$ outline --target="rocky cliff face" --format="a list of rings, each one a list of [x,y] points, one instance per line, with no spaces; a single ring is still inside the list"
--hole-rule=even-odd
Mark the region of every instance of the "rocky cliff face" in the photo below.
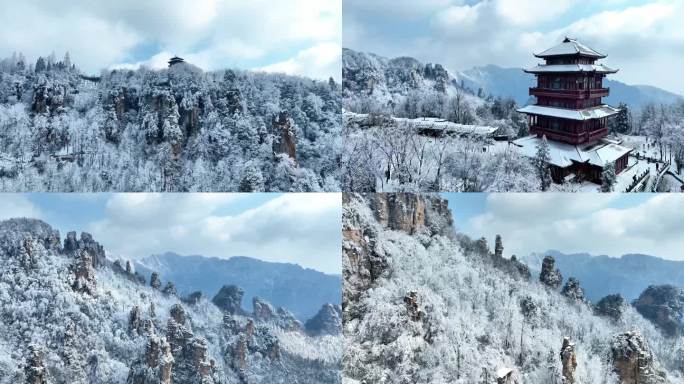
[[[663,384],[667,383],[665,375],[660,369],[654,359],[652,353],[639,333],[635,332],[626,332],[615,336],[612,341],[611,350],[612,360],[615,371],[619,377],[621,382],[625,384],[631,383],[650,384]]]
[[[561,293],[564,296],[575,302],[585,302],[585,298],[583,289],[581,288],[580,283],[576,278],[570,277],[562,288]]]
[[[244,292],[241,288],[234,285],[224,285],[211,301],[222,310],[230,314],[244,314],[244,311],[241,306]]]
[[[453,230],[453,219],[446,200],[436,195],[424,195],[405,193],[380,193],[367,195],[355,194],[343,194],[343,204],[354,205],[359,204],[368,206],[377,225],[370,224],[368,220],[357,216],[359,211],[345,207],[343,213],[343,277],[345,283],[343,287],[343,303],[352,303],[381,276],[387,273],[388,265],[384,250],[376,246],[378,230],[387,229],[402,231],[408,234],[421,234],[429,236],[442,235],[451,237]],[[342,304],[346,315],[354,316],[352,307],[349,312]]]
[[[256,321],[263,322],[272,323],[285,330],[292,331],[302,331],[302,325],[300,321],[298,321],[292,313],[283,307],[274,308],[271,304],[257,297],[253,297],[253,316]]]
[[[285,112],[280,112],[275,118],[272,125],[272,130],[274,135],[273,148],[275,154],[285,154],[296,163],[297,158],[296,147],[296,142],[294,120]]]
[[[432,195],[381,195],[343,194],[343,275],[344,279],[343,328],[345,337],[344,374],[350,383],[491,383],[496,379],[510,380],[507,374],[519,370],[521,383],[616,383],[622,371],[639,367],[624,359],[615,357],[630,355],[620,345],[611,343],[612,337],[628,329],[639,329],[654,346],[651,362],[642,367],[650,372],[660,372],[655,360],[661,361],[673,383],[680,383],[679,359],[671,357],[681,352],[681,341],[672,341],[664,337],[632,308],[611,302],[601,303],[602,313],[620,312],[620,320],[613,322],[599,317],[585,300],[578,279],[570,279],[561,293],[562,278],[551,257],[545,260],[543,277],[537,282],[520,278],[520,273],[513,266],[517,259],[506,259],[503,238],[497,237],[490,251],[487,239],[473,240],[462,234],[435,236],[449,231],[431,231]],[[573,335],[554,348],[549,349],[549,340],[562,340],[565,335]],[[441,223],[451,222],[450,213]]]
[[[598,301],[594,308],[594,312],[598,315],[607,317],[617,322],[621,319],[627,305],[626,301],[621,295],[617,294],[613,294],[605,297]]]
[[[561,272],[557,269],[554,269],[555,259],[551,256],[546,256],[543,260],[542,266],[539,279],[541,283],[548,287],[553,289],[557,289],[561,286],[563,279]]]
[[[376,219],[382,226],[390,229],[403,231],[409,234],[414,234],[425,231],[431,234],[445,235],[452,230],[453,220],[446,200],[435,195],[421,195],[409,193],[380,193],[367,195]]]
[[[560,355],[562,366],[562,376],[564,384],[572,384],[576,382],[575,375],[575,371],[577,367],[576,355],[575,350],[575,345],[571,343],[569,338],[567,337],[563,339]]]
[[[648,287],[633,304],[636,309],[646,318],[650,320],[668,335],[673,336],[680,334],[684,331],[684,325],[682,322],[684,315],[684,290],[672,285],[663,285],[657,286],[653,285]]]
[[[16,219],[0,222],[0,316],[3,325],[0,334],[0,382],[43,384],[129,383],[134,384],[196,384],[283,382],[320,383],[339,383],[341,340],[340,336],[312,337],[293,326],[298,323],[292,314],[281,308],[268,315],[262,310],[254,319],[239,308],[241,297],[238,287],[227,287],[218,301],[222,309],[204,299],[188,304],[175,295],[167,294],[136,279],[131,268],[118,267],[104,256],[104,249],[87,233],[78,240],[74,232],[68,235],[62,248],[59,234],[48,225],[38,220]],[[93,267],[92,256],[101,257],[97,268]],[[259,303],[264,308],[273,308],[267,303]]]
[[[305,327],[308,334],[315,335],[339,335],[342,330],[342,310],[340,305],[325,304],[317,314],[306,322]]]

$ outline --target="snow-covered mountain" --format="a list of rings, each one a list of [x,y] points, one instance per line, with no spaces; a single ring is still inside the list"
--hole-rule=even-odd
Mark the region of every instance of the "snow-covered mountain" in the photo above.
[[[33,384],[64,383],[193,384],[242,383],[339,383],[342,348],[340,307],[324,305],[319,314],[304,326],[285,308],[275,308],[264,300],[256,299],[253,312],[240,308],[243,292],[238,286],[224,286],[210,301],[203,297],[179,298],[172,283],[162,286],[154,279],[148,284],[128,266],[109,260],[104,249],[88,234],[69,233],[63,242],[58,232],[44,222],[30,219],[11,219],[0,223],[0,384],[29,383]]]
[[[339,191],[339,158],[341,127],[341,87],[332,80],[325,82],[294,76],[237,70],[205,72],[189,63],[177,63],[165,70],[153,71],[148,69],[103,71],[99,76],[86,76],[67,60],[39,59],[34,67],[18,56],[0,61],[0,188],[5,191],[58,191],[62,192],[115,191],[159,191],[174,192],[197,191]]]
[[[440,64],[423,63],[411,57],[387,58],[371,53],[364,53],[344,48],[342,57],[343,93],[345,109],[362,113],[381,111],[399,115],[411,114],[422,115],[420,111],[411,111],[411,107],[404,106],[403,103],[414,104],[411,99],[447,98],[457,95],[475,108],[483,103],[481,99],[463,90],[456,79]]]
[[[461,91],[468,101],[477,105],[482,103],[477,96],[488,97],[512,98],[520,106],[528,104],[531,100],[528,92],[535,82],[535,75],[526,73],[520,68],[505,68],[494,65],[488,65],[458,72],[452,73],[439,64],[425,64],[412,57],[404,57],[389,59],[375,54],[358,52],[350,49],[343,49],[343,92],[346,108],[360,112],[371,112],[390,103],[395,108],[400,105],[403,99],[413,93],[428,94],[434,92],[452,94]],[[609,77],[604,84],[610,88],[610,95],[604,99],[608,104],[617,105],[622,102],[637,110],[649,103],[660,104],[671,104],[682,99],[682,95],[678,95],[653,86],[641,85],[628,85]]]
[[[481,88],[486,95],[507,98],[512,98],[520,105],[526,105],[531,100],[528,91],[535,83],[535,76],[524,72],[521,68],[504,68],[494,65],[488,65],[459,72],[455,74],[455,79],[466,87],[477,92]],[[667,91],[653,86],[641,85],[628,85],[615,79],[617,74],[604,80],[604,85],[610,88],[610,95],[603,99],[606,103],[617,106],[620,102],[624,102],[633,109],[637,110],[649,103],[660,104],[671,104],[682,99],[682,96]]]
[[[257,296],[270,302],[275,305],[287,308],[301,321],[311,318],[320,310],[321,306],[327,303],[341,305],[341,275],[329,275],[310,269],[303,268],[295,264],[267,262],[247,257],[233,257],[225,259],[195,255],[191,256],[183,256],[170,252],[149,256],[135,263],[135,269],[148,279],[152,272],[157,272],[161,281],[169,280],[174,282],[178,291],[185,295],[201,290],[205,295],[216,293],[223,285],[230,284],[239,286],[245,291],[245,297],[249,298]],[[250,311],[253,303],[248,302],[243,305]]]
[[[344,194],[343,199],[343,272],[344,332],[346,345],[343,362],[343,376],[350,383],[379,382],[408,383],[490,383],[494,382],[536,384],[561,383],[649,383],[683,383],[684,340],[681,335],[669,335],[655,327],[634,308],[619,300],[606,300],[597,308],[588,304],[577,281],[563,278],[551,259],[544,260],[544,271],[538,279],[530,279],[529,270],[520,262],[506,255],[505,242],[498,237],[494,251],[489,249],[486,239],[474,240],[454,231],[452,217],[446,201],[438,195],[392,194]]]
[[[581,282],[588,298],[594,302],[607,295],[619,293],[629,301],[636,299],[648,286],[656,284],[670,284],[684,288],[684,262],[680,261],[667,260],[652,256],[640,254],[628,254],[620,257],[596,256],[585,253],[567,254],[554,250],[550,250],[546,252],[535,253],[522,257],[521,260],[527,264],[534,273],[538,275],[543,257],[547,255],[553,256],[557,267],[567,276],[573,276]]]

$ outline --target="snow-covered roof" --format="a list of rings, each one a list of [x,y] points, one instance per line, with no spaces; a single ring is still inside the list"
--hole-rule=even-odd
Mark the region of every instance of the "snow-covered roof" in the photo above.
[[[547,57],[569,55],[578,55],[599,58],[605,58],[606,56],[583,44],[574,39],[566,37],[561,44],[555,46],[535,55],[535,56],[540,58]]]
[[[547,140],[549,146],[550,158],[551,164],[564,168],[570,166],[574,162],[583,163],[587,163],[602,167],[609,163],[613,162],[633,150],[632,148],[625,147],[610,141],[604,140],[600,140],[592,143],[579,146],[550,140]],[[528,157],[536,157],[537,146],[542,139],[533,135],[518,139],[513,142],[519,149],[522,154]]]
[[[426,117],[427,118],[417,118],[413,119],[405,118],[393,118],[397,122],[404,122],[418,129],[427,129],[443,131],[451,133],[478,135],[486,136],[493,134],[497,129],[496,127],[475,125],[460,124],[448,121],[443,119]]]
[[[610,68],[602,64],[564,64],[562,65],[538,65],[534,67],[524,70],[525,72],[530,73],[555,73],[578,72],[612,73],[616,73],[618,70]]]
[[[606,105],[601,105],[589,108],[576,110],[534,105],[530,105],[517,109],[517,111],[522,113],[546,116],[562,118],[574,120],[588,120],[612,116],[618,113],[619,109]]]

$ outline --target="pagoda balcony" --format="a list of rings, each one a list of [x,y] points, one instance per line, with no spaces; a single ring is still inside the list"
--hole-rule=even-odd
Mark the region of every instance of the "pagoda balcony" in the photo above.
[[[557,89],[547,88],[533,87],[529,89],[529,95],[539,97],[549,97],[575,99],[584,99],[600,97],[608,97],[610,88],[582,89],[573,90],[567,89]]]
[[[555,130],[547,127],[543,127],[536,125],[530,126],[530,133],[535,134],[540,137],[544,135],[550,140],[563,142],[574,145],[595,141],[607,136],[608,132],[608,128],[602,128],[589,132],[590,131],[578,132],[567,132]]]

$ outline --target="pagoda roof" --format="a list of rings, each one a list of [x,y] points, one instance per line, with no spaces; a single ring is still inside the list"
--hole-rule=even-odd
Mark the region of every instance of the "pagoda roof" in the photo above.
[[[184,61],[185,60],[177,56],[173,56],[168,62],[169,66],[180,63],[183,63]]]
[[[601,167],[603,167],[607,164],[615,161],[634,149],[625,147],[607,139],[602,139],[588,144],[577,145],[573,145],[557,141],[547,140],[549,146],[550,158],[550,163],[559,167],[564,168],[576,163],[587,163]],[[522,154],[528,157],[536,157],[537,147],[542,139],[534,135],[518,139],[513,142],[519,149]]]
[[[607,117],[617,114],[619,109],[606,105],[601,105],[594,107],[582,109],[568,109],[535,105],[529,105],[522,108],[517,109],[518,112],[535,115],[555,117],[573,120],[578,120],[582,121]]]
[[[539,65],[523,70],[528,73],[568,73],[591,72],[603,74],[614,73],[618,72],[618,70],[610,68],[602,64],[564,64],[560,65]]]
[[[559,56],[574,56],[576,55],[597,58],[605,58],[606,56],[587,46],[577,41],[578,40],[566,37],[562,43],[535,55],[537,57],[541,58]]]

